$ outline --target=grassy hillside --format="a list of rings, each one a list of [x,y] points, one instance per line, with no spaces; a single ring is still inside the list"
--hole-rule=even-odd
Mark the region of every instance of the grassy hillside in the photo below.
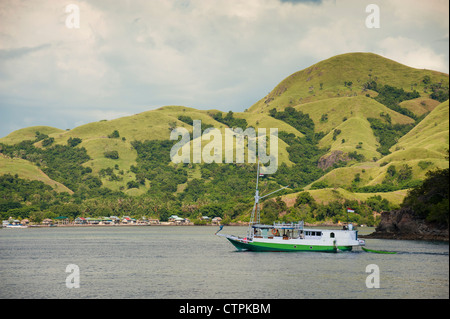
[[[17,130],[2,138],[0,138],[0,143],[9,144],[16,144],[22,141],[27,140],[34,140],[37,132],[51,136],[55,134],[63,134],[65,131],[61,129],[45,126],[34,126]]]
[[[429,115],[410,131],[399,140],[391,149],[392,153],[381,158],[374,162],[356,163],[349,167],[336,168],[318,180],[321,181],[326,181],[329,186],[334,187],[341,187],[352,184],[357,174],[359,174],[359,179],[358,186],[371,186],[382,183],[386,176],[387,170],[390,165],[400,167],[407,164],[412,170],[412,180],[424,180],[427,170],[439,168],[441,169],[449,167],[446,158],[449,147],[449,105],[447,101],[434,108],[434,109]],[[360,127],[357,132],[364,132]],[[329,134],[322,141],[329,139]],[[307,188],[312,187],[311,183]],[[335,143],[340,144],[336,140]]]
[[[444,157],[447,149],[448,151],[449,139],[449,102],[448,100],[436,107],[429,115],[407,134],[400,139],[396,145],[391,148],[392,151],[413,149],[420,148],[424,151],[430,151],[440,153]]]
[[[287,185],[291,185],[283,199],[289,207],[297,197],[300,189],[305,189],[319,204],[345,200],[363,202],[377,195],[395,205],[400,204],[409,188],[424,179],[429,170],[448,167],[447,151],[449,147],[449,101],[441,103],[436,100],[448,96],[448,75],[434,71],[414,69],[374,54],[366,53],[351,53],[330,58],[286,78],[268,95],[244,112],[223,112],[216,110],[202,110],[181,106],[169,106],[113,120],[94,122],[68,130],[40,126],[21,129],[0,139],[0,175],[10,173],[24,179],[41,181],[57,191],[73,194],[73,198],[65,201],[76,201],[86,214],[123,213],[122,197],[127,198],[127,210],[147,214],[166,215],[170,212],[195,216],[201,213],[227,216],[231,219],[241,219],[248,215],[253,194],[254,165],[171,164],[169,153],[174,142],[168,139],[173,128],[182,127],[193,133],[192,120],[201,120],[203,128],[214,127],[222,132],[222,152],[225,157],[224,129],[237,123],[254,128],[278,128],[281,137],[278,141],[279,171],[263,181],[266,192]],[[209,140],[202,140],[202,146],[208,144]],[[7,207],[19,206],[8,202]],[[61,200],[54,197],[54,204]]]
[[[386,199],[390,202],[395,205],[400,205],[407,192],[406,190],[401,190],[392,192],[374,193],[354,193],[341,188],[331,189],[307,190],[308,193],[314,198],[316,202],[323,204],[329,203],[333,201],[348,199],[349,200],[364,201],[371,197],[376,196],[380,196]],[[286,202],[287,206],[290,207],[294,205],[297,197],[299,193],[293,193],[286,195],[282,196],[282,200]]]
[[[54,139],[53,145],[67,145],[68,140],[72,138],[78,138],[83,141],[76,147],[84,147],[91,159],[82,165],[92,169],[94,174],[100,174],[102,170],[117,167],[116,173],[121,173],[117,180],[108,175],[99,177],[104,186],[115,191],[121,190],[128,194],[140,195],[148,191],[148,186],[137,189],[127,189],[127,183],[136,179],[136,175],[130,171],[131,167],[136,164],[137,153],[131,145],[132,141],[158,140],[165,141],[169,140],[171,130],[176,127],[183,127],[192,133],[193,126],[179,120],[180,116],[190,117],[191,119],[200,120],[205,124],[219,129],[223,135],[222,152],[225,157],[225,137],[224,130],[228,126],[213,119],[212,115],[221,111],[214,110],[205,111],[181,106],[168,106],[130,116],[108,121],[104,120],[83,125],[67,131],[46,127],[32,127],[16,131],[5,137],[0,139],[0,143],[11,145],[27,140],[35,140],[37,131]],[[282,121],[277,120],[265,114],[256,116],[246,113],[236,113],[235,117],[247,120],[248,125],[256,128],[277,128],[286,132],[292,133],[297,136],[303,136],[298,131]],[[287,144],[279,139],[279,161],[291,165],[287,150]],[[104,154],[111,151],[117,151],[119,155],[118,159],[105,158]],[[116,138],[108,137],[115,131],[120,135]],[[42,147],[42,140],[33,144],[37,147]],[[35,179],[39,179],[39,175],[36,171]],[[206,145],[209,141],[203,141],[202,146]]]
[[[431,111],[440,104],[440,102],[426,97],[422,97],[410,100],[401,102],[400,106],[405,108],[411,111],[418,116],[421,116]]]
[[[380,153],[376,151],[378,143],[374,135],[367,118],[374,118],[381,119],[383,115],[388,114],[391,118],[393,124],[412,124],[414,120],[406,116],[393,111],[385,106],[372,99],[362,96],[353,97],[333,98],[325,100],[321,100],[304,104],[298,105],[294,108],[310,115],[316,126],[316,132],[323,132],[326,134],[319,144],[321,148],[329,148],[329,153],[336,150],[340,150],[344,152],[356,151],[364,155],[367,159],[380,158]],[[338,130],[341,132],[333,139],[334,130]]]
[[[8,174],[15,175],[17,174],[20,178],[28,180],[35,180],[40,181],[52,187],[55,191],[60,192],[67,192],[71,194],[73,193],[72,191],[62,184],[49,178],[46,174],[35,165],[30,162],[26,160],[16,158],[12,159],[4,157],[0,153],[0,175]]]
[[[448,75],[436,71],[415,69],[372,53],[348,53],[327,59],[291,75],[284,80],[266,96],[249,108],[249,112],[268,112],[272,107],[282,108],[324,99],[364,95],[377,96],[376,92],[364,89],[364,83],[374,80],[382,84],[386,84],[409,91],[416,90],[424,97],[430,97],[429,85],[423,82],[424,76],[429,76],[431,83],[437,83],[441,82],[448,87]]]

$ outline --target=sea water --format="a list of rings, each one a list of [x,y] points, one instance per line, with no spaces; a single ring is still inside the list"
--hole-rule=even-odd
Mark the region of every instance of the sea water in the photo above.
[[[11,229],[0,229],[0,298],[75,298],[166,299],[304,299],[315,298],[338,299],[359,298],[364,299],[449,298],[449,243],[366,239],[366,246],[371,249],[399,252],[393,255],[367,253],[358,248],[352,252],[332,253],[302,252],[289,253],[237,251],[225,238],[213,235],[219,228],[200,226],[132,226],[128,227],[66,227]],[[372,288],[367,283],[369,276],[375,276],[368,269],[375,264],[378,270],[379,288]],[[246,227],[225,227],[221,232],[236,235],[245,235]],[[71,277],[78,275],[79,288],[71,288]],[[66,272],[68,265],[77,266],[78,273]],[[360,234],[374,230],[361,228]]]

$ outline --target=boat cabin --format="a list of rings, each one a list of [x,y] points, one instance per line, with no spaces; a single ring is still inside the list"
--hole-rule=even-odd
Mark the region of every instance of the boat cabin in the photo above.
[[[298,223],[275,223],[272,225],[268,225],[256,224],[252,226],[253,234],[248,237],[269,239],[282,238],[283,240],[298,239],[318,240],[325,239],[346,239],[357,240],[357,231],[354,231],[353,227],[349,227],[349,230],[323,229],[319,230],[313,229],[304,229],[304,223],[302,221]]]

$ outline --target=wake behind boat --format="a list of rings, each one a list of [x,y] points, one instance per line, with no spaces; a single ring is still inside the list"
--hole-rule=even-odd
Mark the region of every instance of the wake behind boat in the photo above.
[[[258,188],[259,176],[259,162],[258,167],[255,197],[255,201],[246,237],[242,237],[218,233],[223,229],[223,225],[215,235],[224,237],[228,240],[239,250],[262,251],[303,251],[326,252],[351,251],[353,247],[364,246],[366,241],[358,239],[358,231],[353,228],[352,224],[349,224],[347,228],[342,230],[316,229],[305,229],[303,221],[296,223],[275,223],[272,225],[265,225],[260,223],[260,207],[259,200],[286,188],[285,187],[264,196],[260,197]]]

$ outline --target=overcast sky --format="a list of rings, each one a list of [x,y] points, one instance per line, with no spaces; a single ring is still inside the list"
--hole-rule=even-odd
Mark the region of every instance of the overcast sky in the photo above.
[[[449,0],[398,0],[392,1],[370,0],[306,0],[73,0],[69,1],[53,0],[0,0],[0,138],[19,128],[38,125],[46,125],[66,129],[95,121],[139,113],[166,105],[180,105],[197,108],[241,112],[263,97],[282,80],[293,73],[334,55],[351,52],[373,52],[413,67],[449,72]],[[380,11],[380,28],[367,28],[365,23],[367,18],[366,7],[372,3],[378,4]],[[66,13],[66,5],[75,4],[79,7],[80,28],[67,28],[66,21],[72,22],[73,11]]]

